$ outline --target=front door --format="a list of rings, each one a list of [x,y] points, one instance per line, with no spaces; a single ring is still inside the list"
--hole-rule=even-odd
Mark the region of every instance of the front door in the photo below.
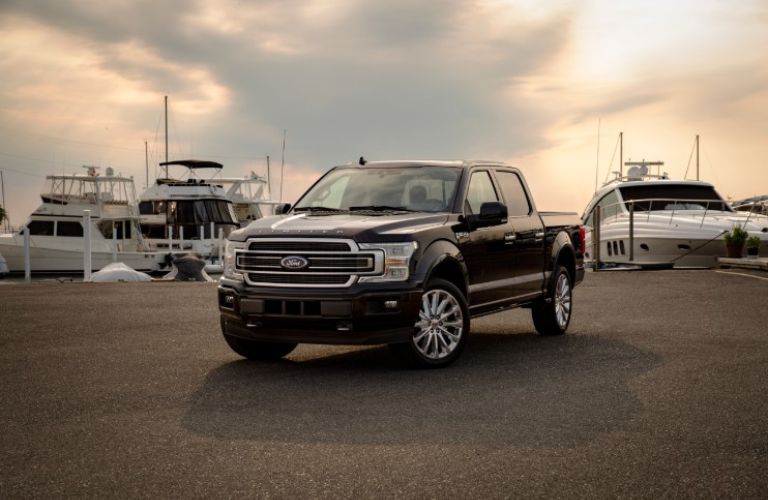
[[[503,280],[504,276],[504,269],[508,266],[510,247],[505,244],[506,224],[478,228],[468,224],[468,235],[466,239],[461,245],[461,250],[468,270],[470,290],[470,305],[475,306],[495,302],[502,301],[508,297]],[[464,204],[464,212],[467,219],[480,213],[480,209],[483,203],[494,202],[500,202],[501,198],[494,184],[489,170],[476,170],[471,173]]]

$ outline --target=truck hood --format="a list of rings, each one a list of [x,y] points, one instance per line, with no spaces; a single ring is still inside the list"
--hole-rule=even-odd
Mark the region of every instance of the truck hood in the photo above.
[[[244,241],[248,238],[276,236],[285,237],[325,237],[348,238],[360,242],[387,241],[399,241],[410,239],[406,235],[428,230],[445,224],[448,219],[448,214],[420,213],[406,213],[375,215],[348,214],[318,215],[301,213],[285,215],[270,216],[254,221],[247,226],[230,234],[229,240]]]

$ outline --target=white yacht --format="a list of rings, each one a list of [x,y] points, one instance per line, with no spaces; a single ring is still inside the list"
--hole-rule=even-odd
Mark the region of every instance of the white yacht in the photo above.
[[[619,177],[609,182],[596,192],[582,216],[586,232],[586,261],[594,264],[595,258],[593,245],[595,208],[600,206],[599,263],[628,265],[644,267],[693,267],[706,268],[718,266],[717,258],[725,256],[726,252],[723,236],[735,226],[740,225],[752,236],[757,236],[762,240],[761,253],[768,251],[768,216],[734,211],[709,183],[698,181],[676,181],[668,179],[666,175],[649,175],[647,166],[651,162],[635,162],[626,177]]]
[[[0,278],[2,278],[9,273],[9,270],[7,264],[4,257],[0,254]]]
[[[273,215],[274,206],[279,205],[280,201],[271,201],[265,197],[268,190],[268,182],[266,178],[251,172],[250,176],[239,178],[214,177],[208,181],[222,187],[225,191],[225,195],[232,203],[240,226],[244,227],[254,220],[259,219],[266,215]]]
[[[144,239],[153,251],[192,252],[197,253],[210,260],[218,256],[218,249],[222,242],[219,236],[227,237],[231,231],[240,227],[240,223],[232,202],[222,186],[216,182],[199,177],[198,171],[205,169],[221,170],[223,166],[217,162],[196,160],[181,160],[159,163],[165,170],[165,177],[156,179],[156,182],[139,196],[139,211]],[[171,177],[168,172],[170,165],[183,167],[187,170],[181,176]]]
[[[732,206],[735,210],[739,211],[755,213],[763,215],[768,215],[768,195],[764,195],[760,196],[757,196],[733,202]]]
[[[135,192],[133,179],[114,175],[112,169],[108,168],[105,176],[97,175],[97,167],[86,167],[89,174],[55,175],[46,177],[47,185],[41,197],[43,202],[31,215],[25,226],[30,230],[30,267],[32,272],[82,272],[84,267],[84,210],[91,210],[90,229],[92,256],[92,269],[96,271],[113,262],[121,262],[138,271],[158,271],[164,266],[164,255],[151,252],[138,227],[138,217],[135,211]],[[23,229],[17,232],[0,236],[0,252],[5,258],[11,272],[24,272],[24,240]]]

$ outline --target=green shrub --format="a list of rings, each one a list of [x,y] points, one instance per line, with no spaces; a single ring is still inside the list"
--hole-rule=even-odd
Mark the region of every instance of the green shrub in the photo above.
[[[743,229],[743,227],[739,225],[735,225],[732,230],[724,235],[725,244],[742,245],[747,241],[749,235],[747,231]]]
[[[746,247],[749,248],[759,248],[761,241],[759,237],[755,236],[750,236],[746,241]]]

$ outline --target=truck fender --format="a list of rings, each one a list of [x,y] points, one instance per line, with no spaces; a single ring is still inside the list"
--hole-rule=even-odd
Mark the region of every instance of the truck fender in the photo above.
[[[438,266],[445,263],[450,263],[457,272],[453,273],[451,281],[457,281],[456,286],[466,294],[468,290],[468,273],[464,259],[458,247],[453,243],[447,240],[437,240],[429,245],[422,253],[421,257],[416,264],[415,275],[419,283],[425,283],[431,277]]]
[[[572,281],[576,279],[576,260],[574,248],[570,235],[565,231],[561,230],[556,236],[553,241],[547,270],[545,282],[549,288],[549,278],[559,262],[562,258],[561,264],[565,266],[568,270]]]

